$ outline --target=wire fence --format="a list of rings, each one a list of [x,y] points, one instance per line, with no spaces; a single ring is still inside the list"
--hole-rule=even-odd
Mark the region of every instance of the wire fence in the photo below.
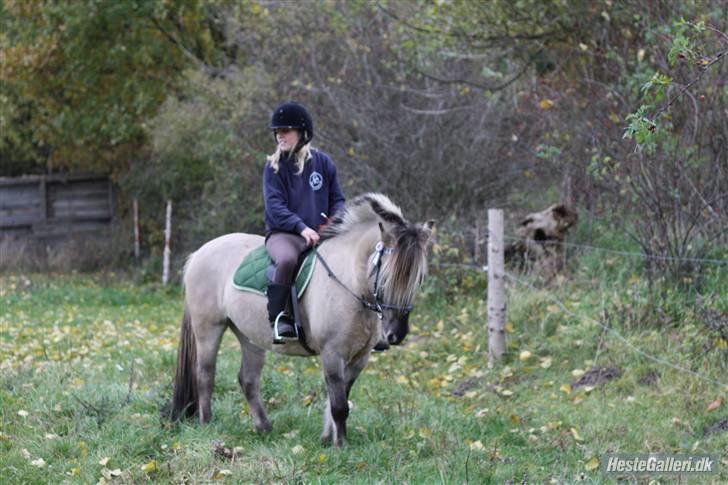
[[[545,297],[567,315],[594,323],[621,342],[626,348],[648,360],[667,368],[690,375],[705,382],[724,387],[728,390],[728,381],[723,382],[677,364],[645,351],[632,343],[615,328],[595,318],[585,315],[578,315],[572,311],[560,300],[552,294],[544,292]],[[662,255],[652,255],[639,252],[633,252],[590,245],[564,242],[549,240],[545,241],[526,239],[513,235],[504,235],[502,239],[514,242],[523,242],[576,248],[580,250],[593,251],[624,257],[707,264],[722,266],[728,264],[728,259],[699,258]],[[441,262],[433,265],[442,268],[454,268],[484,272],[488,272],[488,265],[460,262]],[[534,291],[542,291],[530,282],[511,273],[506,270],[505,276],[518,286]],[[489,230],[485,229],[486,234],[482,241],[487,242]]]
[[[549,293],[545,293],[546,298],[568,315],[574,318],[586,320],[596,324],[605,331],[608,332],[622,342],[627,348],[651,361],[680,372],[689,374],[702,380],[709,383],[728,388],[728,381],[722,382],[671,362],[644,351],[633,344],[613,327],[587,315],[578,315],[570,310],[564,303]],[[540,290],[526,280],[517,277],[510,272],[506,272],[506,277],[515,283],[534,291]]]
[[[505,235],[504,239],[512,241],[520,241],[555,246],[560,246],[591,250],[612,254],[638,258],[668,261],[677,261],[699,263],[707,263],[720,265],[724,265],[728,264],[728,259],[718,259],[702,258],[684,257],[663,255],[647,254],[643,252],[633,252],[613,249],[590,245],[555,241],[539,241],[531,239],[526,239],[515,236]]]

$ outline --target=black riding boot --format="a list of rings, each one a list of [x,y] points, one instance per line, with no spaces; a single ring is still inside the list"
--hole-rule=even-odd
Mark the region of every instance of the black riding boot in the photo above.
[[[268,288],[268,307],[269,320],[273,329],[273,337],[274,343],[280,343],[284,340],[297,339],[297,334],[291,318],[285,311],[291,291],[290,286],[269,283]]]

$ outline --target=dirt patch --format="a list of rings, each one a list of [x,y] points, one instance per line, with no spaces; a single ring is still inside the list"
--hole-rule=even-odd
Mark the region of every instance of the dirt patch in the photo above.
[[[457,397],[461,397],[469,390],[473,389],[479,385],[479,380],[475,378],[468,378],[458,384],[451,394]]]
[[[641,376],[638,380],[638,383],[644,386],[655,386],[659,380],[659,375],[654,371],[649,371]]]
[[[222,459],[228,460],[232,460],[238,457],[238,450],[229,448],[225,446],[225,443],[219,440],[213,440],[211,444],[214,454],[218,457]]]
[[[727,417],[710,426],[705,429],[704,435],[707,436],[711,434],[716,434],[721,433],[728,432],[728,417]]]
[[[621,376],[621,370],[613,366],[608,367],[595,367],[589,370],[577,380],[571,384],[572,389],[582,386],[598,386]]]

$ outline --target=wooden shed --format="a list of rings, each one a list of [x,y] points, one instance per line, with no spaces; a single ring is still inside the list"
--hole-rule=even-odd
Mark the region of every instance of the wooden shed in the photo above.
[[[0,237],[5,236],[48,240],[88,234],[107,234],[114,217],[113,187],[109,178],[103,175],[87,174],[53,174],[55,175],[28,176],[9,178],[0,177]]]

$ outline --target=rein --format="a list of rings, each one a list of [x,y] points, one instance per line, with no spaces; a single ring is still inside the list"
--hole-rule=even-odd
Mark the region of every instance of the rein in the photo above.
[[[380,320],[383,319],[383,311],[385,309],[398,311],[404,313],[408,313],[413,309],[413,305],[403,306],[389,304],[382,302],[379,292],[379,281],[382,263],[382,256],[394,252],[395,248],[386,248],[380,240],[376,245],[373,259],[373,263],[376,271],[374,285],[374,303],[363,297],[356,294],[338,278],[322,256],[318,251],[316,246],[313,248],[313,252],[322,264],[331,278],[361,303],[365,308],[375,312],[378,316]]]

